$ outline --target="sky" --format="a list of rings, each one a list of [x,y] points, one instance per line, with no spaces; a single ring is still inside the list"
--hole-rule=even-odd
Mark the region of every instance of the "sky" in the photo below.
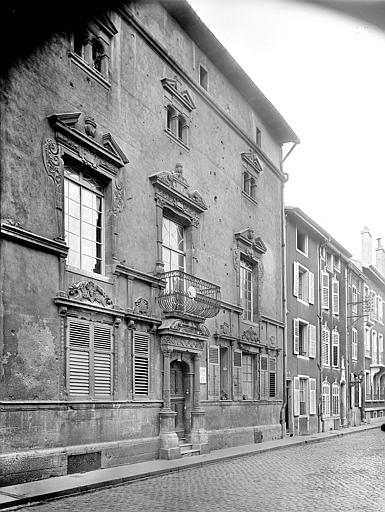
[[[383,157],[385,128],[385,33],[365,22],[313,6],[282,0],[188,0],[193,9],[283,116],[302,141],[284,163],[283,170],[290,175],[285,192],[285,204],[300,208],[334,237],[356,258],[360,260],[360,234],[364,226],[368,226],[373,237],[373,251],[377,244],[376,238],[382,238],[385,247],[385,173]]]

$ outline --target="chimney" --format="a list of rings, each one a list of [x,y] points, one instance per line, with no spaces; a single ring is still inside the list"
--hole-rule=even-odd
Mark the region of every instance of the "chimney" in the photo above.
[[[362,264],[366,266],[370,266],[372,263],[372,236],[370,233],[369,228],[365,226],[362,231],[361,234],[361,260]]]
[[[378,246],[376,249],[376,267],[379,272],[385,277],[385,250],[382,245],[382,241],[381,238],[377,238]]]

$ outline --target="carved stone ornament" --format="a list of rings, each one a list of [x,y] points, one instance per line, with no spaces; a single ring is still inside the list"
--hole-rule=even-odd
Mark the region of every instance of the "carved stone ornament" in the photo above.
[[[252,326],[249,327],[249,328],[243,331],[242,336],[242,340],[249,341],[249,342],[258,343],[259,341],[259,337],[258,333],[254,330]]]
[[[256,237],[253,228],[248,227],[243,230],[234,234],[235,239],[238,247],[249,256],[254,259],[258,259],[258,257],[266,252],[267,248],[261,237]]]
[[[96,131],[97,126],[95,121],[94,118],[86,116],[84,120],[85,130],[86,134],[90,137],[93,138],[95,137]]]
[[[51,139],[45,139],[43,142],[43,160],[46,171],[48,175],[53,181],[56,187],[56,203],[58,207],[63,207],[63,178],[61,166],[61,162],[60,151],[58,145],[55,140]]]
[[[176,77],[177,78],[171,79],[165,78],[161,80],[162,85],[165,90],[172,96],[176,98],[187,110],[189,112],[196,108],[194,103],[190,94],[187,90],[179,91],[178,88],[181,84],[180,80]]]
[[[21,223],[11,218],[6,218],[1,221],[5,224],[23,229],[23,227]]]
[[[242,160],[249,166],[253,168],[253,170],[259,174],[259,173],[263,172],[263,165],[261,161],[255,152],[251,151],[249,152],[245,152],[241,153]]]
[[[148,300],[147,300],[142,297],[141,297],[137,299],[134,304],[134,311],[135,313],[144,314],[148,314],[149,312],[149,304]]]
[[[226,322],[224,322],[224,323],[220,325],[220,334],[227,335],[231,334],[230,333],[230,325]]]
[[[150,180],[154,186],[161,189],[168,194],[166,201],[170,201],[170,199],[174,202],[174,206],[178,208],[183,208],[188,211],[190,210],[201,213],[208,208],[200,193],[197,190],[189,191],[189,185],[183,174],[183,165],[177,163],[174,171],[164,171],[150,176]]]
[[[121,213],[124,207],[125,201],[125,190],[124,183],[117,180],[116,179],[114,186],[113,202],[113,206],[112,210],[114,214]]]
[[[107,295],[103,289],[103,288],[96,284],[92,281],[81,281],[71,285],[68,290],[68,297],[75,300],[88,301],[94,303],[96,302],[104,307],[113,307],[113,302]]]
[[[161,345],[162,351],[167,350],[171,347],[174,347],[178,349],[183,349],[190,350],[188,349],[203,351],[205,344],[205,342],[200,340],[194,339],[185,338],[174,336],[161,336]]]

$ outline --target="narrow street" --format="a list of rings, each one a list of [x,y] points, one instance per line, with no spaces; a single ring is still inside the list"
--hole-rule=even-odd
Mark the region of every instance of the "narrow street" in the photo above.
[[[54,501],[28,508],[29,512],[70,511],[94,512],[117,511],[162,511],[173,512],[185,510],[205,512],[224,511],[331,511],[385,511],[384,469],[385,465],[385,433],[378,428],[323,442],[279,450],[212,464],[117,487]]]

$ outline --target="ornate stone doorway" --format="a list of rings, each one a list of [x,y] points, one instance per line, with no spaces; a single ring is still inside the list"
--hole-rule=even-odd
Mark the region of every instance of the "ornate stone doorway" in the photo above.
[[[176,360],[170,364],[170,392],[171,410],[176,413],[175,420],[175,431],[179,439],[185,439],[190,432],[190,408],[190,380],[189,365],[182,361]]]

